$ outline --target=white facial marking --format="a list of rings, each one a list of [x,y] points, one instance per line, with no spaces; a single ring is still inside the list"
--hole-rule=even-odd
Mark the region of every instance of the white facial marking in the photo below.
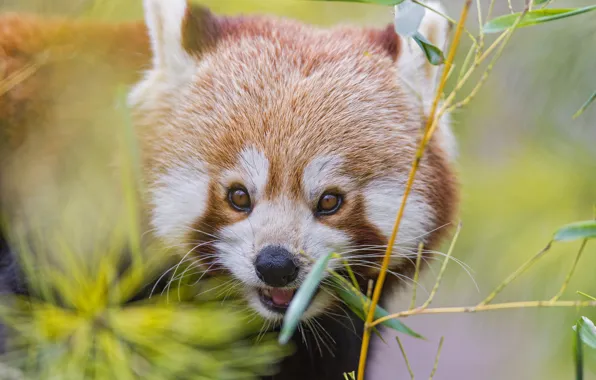
[[[205,171],[202,162],[198,161],[187,162],[171,168],[163,175],[158,178],[151,193],[153,206],[154,204],[152,223],[157,235],[172,243],[179,243],[185,234],[192,228],[192,224],[202,216],[206,207],[208,195],[209,178]]]
[[[388,238],[391,234],[396,217],[402,201],[405,189],[405,178],[388,178],[371,181],[364,190],[366,209],[366,216],[370,222],[378,228],[384,236]],[[420,195],[413,192],[408,197],[404,214],[394,248],[396,253],[399,252],[398,246],[409,250],[416,249],[419,242],[424,240],[425,235],[432,224],[433,213],[432,209]]]
[[[238,166],[225,172],[223,176],[223,181],[226,186],[229,186],[236,182],[240,183],[246,187],[253,202],[258,201],[264,192],[269,173],[269,162],[263,153],[253,147],[247,147],[242,150],[238,157]]]
[[[342,166],[343,159],[339,156],[328,155],[330,156],[322,156],[314,158],[305,168],[303,173],[302,180],[303,192],[308,196],[311,201],[315,201],[328,187],[332,186],[347,193],[354,189],[354,184],[352,179],[343,174],[342,170]]]
[[[279,197],[273,201],[261,201],[253,210],[247,219],[223,228],[220,233],[222,237],[221,241],[215,244],[216,248],[220,255],[219,260],[234,276],[246,285],[246,295],[252,307],[260,313],[263,317],[274,320],[280,320],[283,316],[271,311],[261,304],[257,288],[267,286],[257,277],[254,262],[259,251],[267,245],[281,245],[290,251],[301,264],[300,272],[296,281],[292,286],[297,287],[303,282],[311,266],[306,259],[301,257],[301,250],[316,259],[330,252],[338,251],[350,243],[350,237],[343,232],[324,225],[316,220],[313,216],[312,209],[302,202],[283,197]],[[313,300],[303,318],[307,319],[319,314],[332,303],[331,296],[322,290]],[[336,267],[336,263],[332,263],[332,267]]]

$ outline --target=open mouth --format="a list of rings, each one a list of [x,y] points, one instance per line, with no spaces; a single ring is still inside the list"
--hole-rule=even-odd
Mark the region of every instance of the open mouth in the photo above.
[[[258,290],[259,294],[259,297],[262,304],[272,311],[280,313],[285,313],[287,310],[295,294],[296,289],[272,288],[262,288]]]

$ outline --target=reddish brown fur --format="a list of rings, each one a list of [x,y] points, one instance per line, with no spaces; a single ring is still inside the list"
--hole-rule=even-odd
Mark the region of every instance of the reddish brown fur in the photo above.
[[[390,26],[383,30],[364,30],[352,28],[316,29],[292,21],[258,17],[218,18],[217,27],[209,27],[209,33],[218,30],[217,44],[202,56],[203,68],[190,88],[192,103],[168,105],[167,101],[159,105],[159,112],[143,110],[148,124],[157,125],[160,114],[168,114],[166,123],[175,127],[162,130],[147,145],[148,174],[152,176],[162,172],[173,163],[191,156],[200,156],[208,163],[210,175],[216,178],[222,170],[236,166],[239,151],[251,144],[266,155],[270,164],[266,195],[270,200],[282,194],[291,195],[298,201],[302,198],[300,182],[304,168],[313,157],[326,154],[338,154],[346,158],[345,166],[362,187],[371,180],[385,176],[391,172],[408,173],[425,119],[396,82],[396,60],[399,54],[399,41]],[[415,192],[425,197],[436,212],[431,230],[452,222],[457,202],[454,175],[440,146],[433,142],[421,164],[414,187]],[[379,244],[387,243],[362,216],[362,208],[348,201],[341,213],[360,220],[336,225],[355,237]],[[428,237],[427,249],[436,249],[448,229],[440,228]],[[400,135],[394,132],[395,125],[402,125],[404,129]],[[407,261],[403,268],[393,268],[406,271],[410,265]],[[166,147],[161,143],[164,139],[170,142]]]
[[[163,103],[140,118],[142,124],[153,123],[172,111],[174,117],[167,121],[177,128],[150,132],[142,137],[146,143],[145,155],[149,179],[160,173],[174,161],[199,153],[208,163],[212,175],[235,165],[239,151],[248,144],[254,145],[270,159],[270,175],[266,197],[273,198],[283,192],[299,199],[301,174],[311,158],[317,155],[335,153],[343,155],[351,175],[363,185],[392,171],[408,173],[424,118],[396,82],[396,62],[400,53],[400,44],[391,26],[381,30],[349,28],[315,29],[296,22],[262,17],[215,17],[196,9],[187,15],[183,37],[185,48],[209,62],[190,90],[197,101],[182,106]],[[43,51],[49,51],[50,61],[45,61],[35,73],[0,96],[0,135],[13,147],[22,144],[27,137],[39,133],[30,130],[57,105],[51,102],[57,84],[64,80],[64,73],[78,72],[82,77],[91,72],[89,62],[103,61],[110,67],[119,67],[114,82],[131,82],[150,60],[145,26],[140,23],[124,25],[93,24],[61,20],[42,20],[34,16],[4,15],[0,20],[0,78],[7,78],[22,69]],[[433,141],[422,163],[414,191],[426,197],[436,212],[434,228],[452,222],[457,203],[454,175],[439,145]],[[386,239],[363,218],[355,218],[363,212],[357,201],[347,202],[344,212],[351,221],[335,224],[357,238],[383,245]],[[216,229],[238,217],[226,213],[221,195],[212,189],[210,214],[200,222]],[[204,120],[200,131],[185,123],[196,116],[195,109],[212,112],[212,118]],[[49,139],[48,152],[59,152],[69,144],[69,138]],[[443,228],[430,235],[427,248],[436,248],[447,230]],[[403,136],[396,136],[392,131],[395,125],[403,125]],[[287,182],[281,173],[292,173]],[[247,72],[253,72],[252,77],[242,77]],[[239,55],[242,43],[247,48]],[[164,139],[172,143],[165,145],[161,143]]]

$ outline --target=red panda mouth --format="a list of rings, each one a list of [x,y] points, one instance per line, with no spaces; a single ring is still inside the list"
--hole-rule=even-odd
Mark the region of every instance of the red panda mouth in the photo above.
[[[276,312],[283,313],[287,310],[295,294],[296,289],[270,288],[260,288],[259,291],[259,297],[261,302],[269,309]]]

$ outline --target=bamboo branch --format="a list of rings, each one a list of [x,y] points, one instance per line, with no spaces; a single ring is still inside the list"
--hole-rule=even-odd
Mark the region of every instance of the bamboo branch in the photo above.
[[[435,374],[438,367],[438,363],[444,340],[444,337],[441,337],[438,348],[434,363],[433,368],[430,375],[429,380],[432,380]]]
[[[574,262],[570,270],[567,275],[565,280],[561,288],[557,294],[551,299],[551,302],[555,302],[559,299],[566,289],[573,275],[582,254],[587,243],[588,239],[584,239],[577,254]]]
[[[472,0],[466,0],[459,19],[454,38],[452,43],[432,106],[429,114],[425,132],[418,149],[410,172],[407,184],[402,201],[385,254],[380,272],[378,276],[368,314],[367,313],[361,349],[360,359],[358,369],[358,380],[364,380],[364,376],[371,334],[371,327],[374,317],[374,312],[379,301],[392,254],[393,247],[398,233],[400,224],[404,214],[406,202],[412,188],[414,179],[427,144],[432,136],[435,113],[449,73],[461,38],[464,25]]]
[[[420,308],[412,310],[391,314],[380,318],[374,321],[371,325],[371,328],[390,319],[408,317],[414,315],[441,314],[466,313],[472,313],[488,311],[525,308],[538,308],[561,307],[574,307],[578,308],[589,307],[596,307],[596,301],[589,301],[523,301],[494,304],[490,304],[462,307],[448,307],[424,309]]]
[[[459,236],[461,229],[461,223],[459,223],[455,234],[450,246],[447,254],[441,268],[436,280],[435,284],[427,300],[420,308],[427,308],[430,304],[434,298],[439,288],[443,275],[445,271],[450,258],[451,258],[455,244]]]

